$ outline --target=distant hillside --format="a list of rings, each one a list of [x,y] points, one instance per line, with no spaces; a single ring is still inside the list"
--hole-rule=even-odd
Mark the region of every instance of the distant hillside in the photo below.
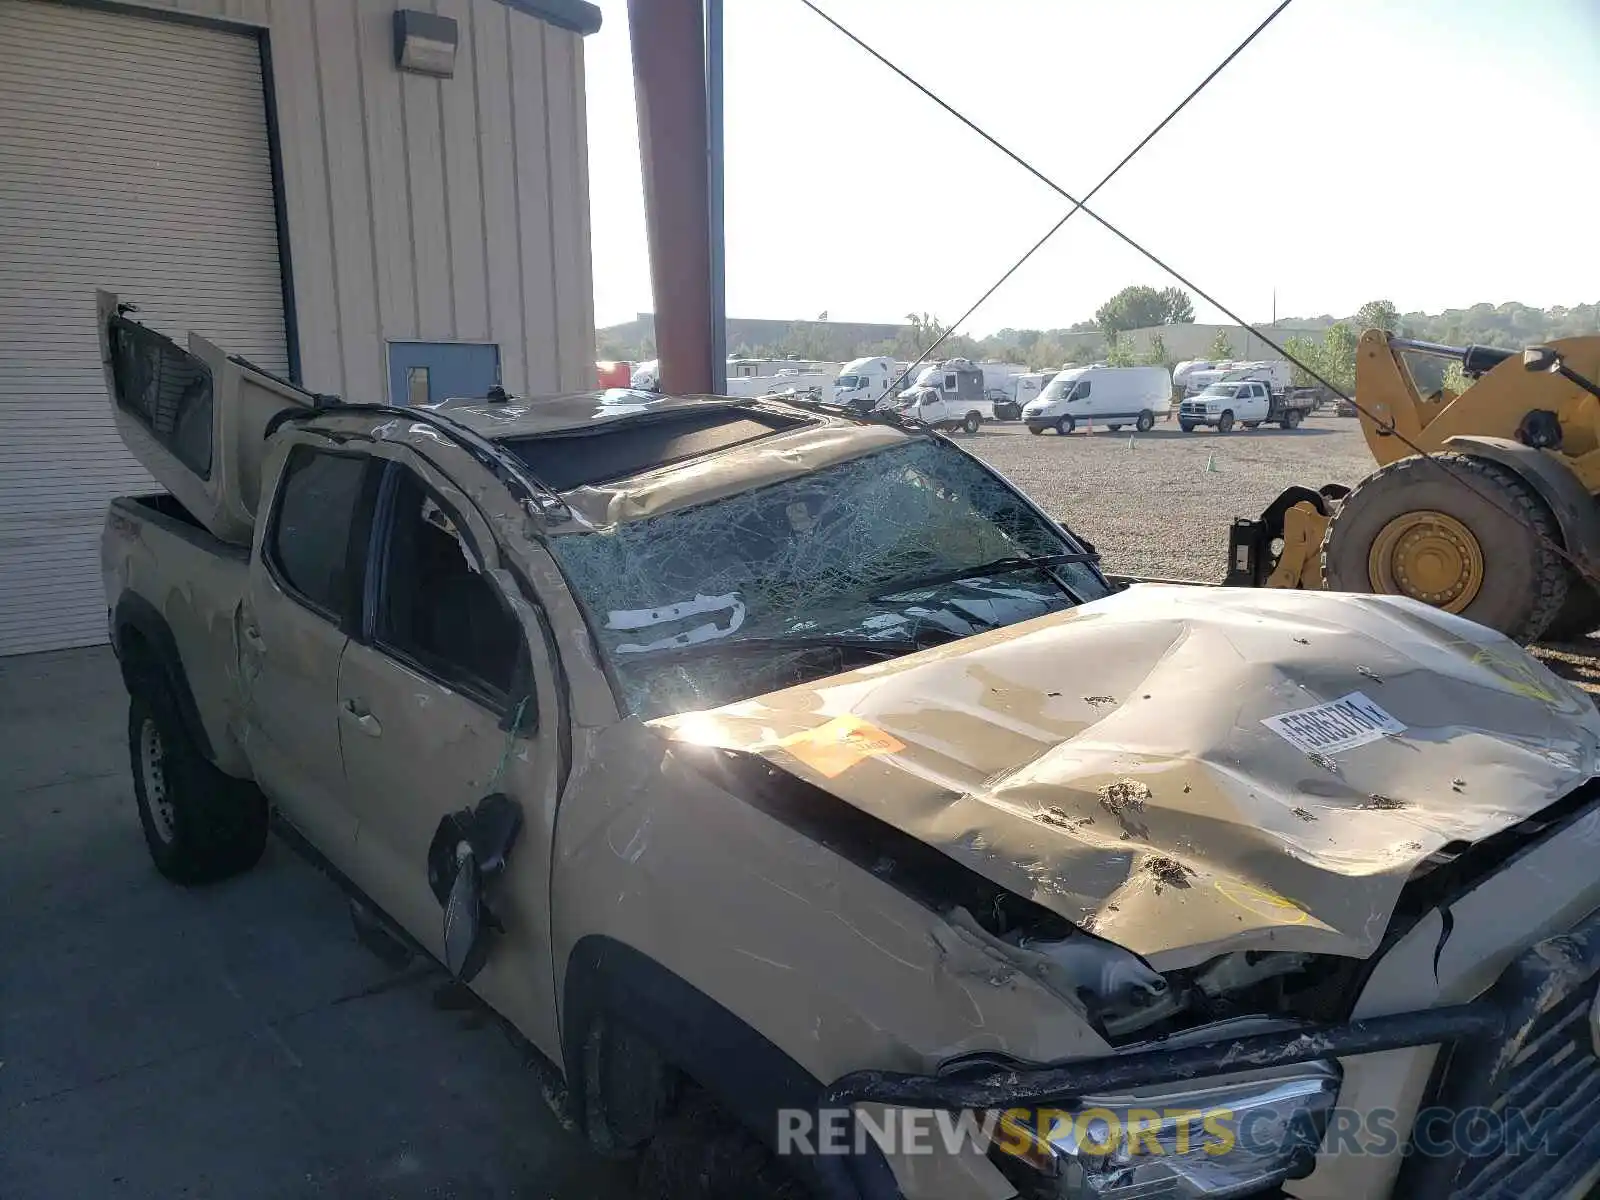
[[[771,358],[792,356],[839,363],[863,355],[918,356],[941,325],[929,314],[912,314],[905,325],[729,318],[727,343],[729,354]],[[1600,303],[1541,309],[1510,301],[1499,305],[1484,303],[1434,314],[1415,312],[1399,314],[1396,323],[1403,336],[1455,345],[1476,343],[1512,348],[1568,336],[1600,332]],[[1041,369],[1106,357],[1110,348],[1092,321],[1082,321],[1068,327],[1051,329],[1004,329],[981,340],[957,334],[946,340],[937,356],[1026,362]],[[1170,362],[1207,355],[1208,349],[1225,343],[1236,357],[1267,357],[1273,353],[1239,326],[1183,323],[1126,330],[1118,335],[1120,353]],[[642,314],[634,321],[597,331],[597,358],[638,360],[656,357],[653,315]],[[1360,332],[1360,315],[1341,317],[1325,314],[1316,317],[1284,319],[1266,328],[1272,335],[1314,337],[1341,321]]]

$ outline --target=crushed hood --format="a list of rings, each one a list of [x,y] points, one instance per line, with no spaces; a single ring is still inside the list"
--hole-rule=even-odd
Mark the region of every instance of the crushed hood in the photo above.
[[[681,714],[652,723],[673,739],[755,753],[1069,919],[1146,957],[1159,971],[1189,966],[1230,950],[1271,948],[1366,957],[1377,947],[1405,882],[1424,861],[1450,843],[1472,843],[1544,808],[1600,770],[1600,717],[1590,699],[1489,629],[1400,598],[1140,584],[1101,601],[881,664],[704,712]]]

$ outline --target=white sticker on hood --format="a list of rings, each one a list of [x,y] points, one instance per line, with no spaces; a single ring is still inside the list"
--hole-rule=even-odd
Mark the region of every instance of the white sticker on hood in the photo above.
[[[1329,754],[1353,748],[1378,740],[1387,735],[1403,733],[1407,728],[1361,692],[1353,692],[1337,700],[1263,719],[1262,723],[1303,752]]]

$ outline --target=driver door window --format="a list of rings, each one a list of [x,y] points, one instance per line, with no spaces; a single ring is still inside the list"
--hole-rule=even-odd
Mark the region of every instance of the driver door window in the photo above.
[[[483,572],[456,519],[411,471],[401,469],[386,502],[388,536],[379,560],[372,618],[372,641],[384,651],[501,713],[506,709],[516,685],[516,667],[525,648],[521,628]]]

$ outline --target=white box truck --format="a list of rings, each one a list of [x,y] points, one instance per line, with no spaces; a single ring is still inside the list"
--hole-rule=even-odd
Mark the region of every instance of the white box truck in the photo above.
[[[857,358],[844,364],[833,384],[830,397],[833,403],[868,411],[881,399],[885,398],[903,368],[888,357]]]

